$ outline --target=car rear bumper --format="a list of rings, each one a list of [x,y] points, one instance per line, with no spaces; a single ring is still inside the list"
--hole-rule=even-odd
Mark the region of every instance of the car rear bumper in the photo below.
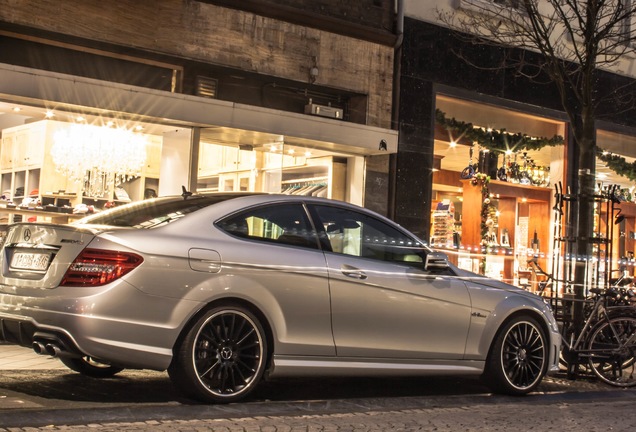
[[[125,282],[120,282],[107,287],[45,290],[29,293],[25,290],[11,288],[22,295],[10,293],[8,287],[0,287],[0,341],[38,349],[45,348],[44,354],[51,354],[46,346],[51,344],[51,350],[59,349],[59,355],[76,356],[88,356],[98,359],[106,359],[109,364],[130,368],[165,370],[172,360],[172,350],[182,325],[194,308],[192,303],[169,298],[146,295]]]

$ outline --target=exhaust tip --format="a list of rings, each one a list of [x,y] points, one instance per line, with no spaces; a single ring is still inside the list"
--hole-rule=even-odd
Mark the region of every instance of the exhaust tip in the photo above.
[[[41,355],[46,354],[46,350],[45,345],[40,342],[34,341],[32,345],[33,351],[37,354]]]
[[[61,349],[57,346],[53,344],[47,344],[45,347],[46,353],[52,357],[58,357],[61,351]]]

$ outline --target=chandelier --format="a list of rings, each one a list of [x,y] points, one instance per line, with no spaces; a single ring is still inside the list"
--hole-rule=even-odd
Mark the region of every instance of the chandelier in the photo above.
[[[139,176],[146,160],[146,138],[141,134],[126,129],[77,124],[73,124],[67,129],[58,131],[55,135],[51,153],[52,158],[57,170],[71,180],[78,183],[83,184],[83,192],[85,196],[96,197],[104,197],[111,189],[126,181]]]

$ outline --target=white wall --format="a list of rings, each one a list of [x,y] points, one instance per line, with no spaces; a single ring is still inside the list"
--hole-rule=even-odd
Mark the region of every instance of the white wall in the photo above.
[[[192,160],[192,130],[184,128],[164,133],[162,147],[159,190],[158,192],[159,196],[172,195],[181,195],[183,186],[190,190],[190,180]]]

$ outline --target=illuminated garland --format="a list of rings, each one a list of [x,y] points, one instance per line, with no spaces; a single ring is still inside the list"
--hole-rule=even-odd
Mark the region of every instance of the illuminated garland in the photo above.
[[[558,135],[553,136],[552,138],[538,137],[533,137],[520,133],[510,133],[503,129],[498,130],[476,127],[471,123],[459,121],[454,118],[448,119],[443,111],[436,109],[436,122],[455,134],[457,138],[465,138],[472,142],[477,142],[480,146],[492,151],[505,152],[509,150],[515,151],[532,150],[539,150],[546,146],[552,147],[564,144],[564,138]]]
[[[443,111],[436,109],[436,123],[453,133],[457,139],[464,138],[477,143],[482,147],[492,151],[506,152],[508,150],[516,151],[539,150],[547,146],[554,147],[564,144],[564,138],[556,134],[553,138],[538,137],[531,137],[522,133],[510,134],[505,129],[497,130],[487,130],[477,127],[472,124],[457,120],[453,118],[448,119]],[[618,175],[625,177],[632,181],[636,182],[636,161],[628,163],[623,156],[605,152],[599,148],[598,158],[607,164],[608,168]]]
[[[636,182],[636,161],[631,163],[627,162],[625,158],[619,155],[614,154],[602,151],[600,148],[597,157],[602,161],[607,164],[607,167],[617,174],[621,176],[625,177],[632,181]]]

